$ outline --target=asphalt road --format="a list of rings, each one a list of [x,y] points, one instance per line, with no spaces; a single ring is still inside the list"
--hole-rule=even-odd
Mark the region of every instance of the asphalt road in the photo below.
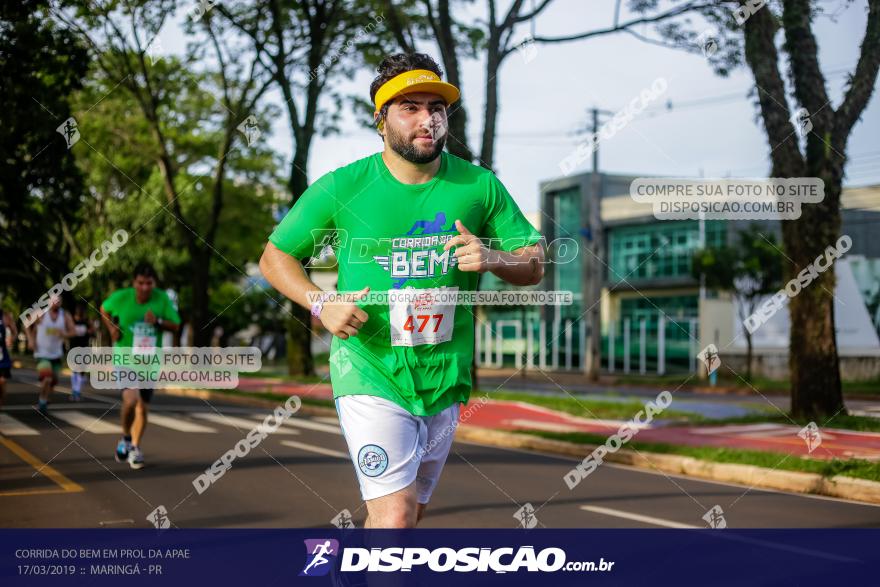
[[[69,403],[65,379],[54,397],[48,418],[35,410],[37,390],[34,372],[16,369],[0,419],[0,527],[152,527],[147,517],[161,505],[175,527],[327,527],[341,510],[350,510],[356,526],[361,527],[366,513],[359,496],[354,471],[335,418],[308,418],[296,415],[244,457],[235,458],[231,469],[199,495],[192,481],[264,419],[272,410],[158,394],[152,400],[153,418],[142,444],[147,464],[141,471],[114,461],[113,451],[120,434],[117,393],[89,391],[81,403]],[[572,491],[567,488],[562,476],[574,466],[575,459],[455,442],[423,527],[519,527],[518,510],[530,503],[538,527],[614,528],[708,526],[703,517],[709,509],[720,505],[727,527],[880,527],[880,507],[832,499],[780,493],[605,464]]]

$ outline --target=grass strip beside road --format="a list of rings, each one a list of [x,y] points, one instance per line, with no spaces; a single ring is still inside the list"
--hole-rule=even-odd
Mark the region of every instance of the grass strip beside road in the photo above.
[[[604,401],[574,397],[566,397],[532,394],[521,392],[492,391],[487,396],[491,399],[496,399],[525,402],[584,418],[593,418],[631,420],[639,410],[643,410],[647,401]],[[762,413],[723,419],[714,419],[690,412],[666,410],[657,417],[668,420],[679,420],[681,424],[718,426],[728,424],[771,423],[805,426],[811,421],[805,418],[791,418],[772,408],[766,408],[766,413]],[[880,419],[870,417],[845,415],[841,413],[824,422],[816,422],[820,428],[834,428],[867,432],[880,432]],[[474,392],[472,397],[486,394]]]
[[[827,460],[807,459],[771,452],[712,447],[673,445],[671,444],[633,441],[623,446],[642,452],[669,454],[690,457],[711,462],[740,464],[781,470],[816,473],[829,478],[837,475],[841,475],[880,482],[880,463],[859,459],[842,460],[838,459]],[[601,435],[585,433],[560,433],[540,431],[520,431],[524,433],[550,439],[595,446],[605,444],[607,437]]]
[[[751,391],[751,386],[765,394],[775,394],[788,395],[790,391],[790,381],[786,379],[773,379],[762,377],[754,377],[749,384],[739,377],[721,369],[717,384],[718,388],[736,388],[746,392]],[[654,375],[617,375],[611,378],[613,385],[621,385],[645,387],[676,387],[688,379],[689,375],[677,374],[660,376]],[[842,381],[842,391],[845,396],[880,396],[880,378],[862,381]],[[693,379],[682,389],[701,388],[710,388],[709,381],[700,379]]]
[[[631,401],[605,401],[576,397],[566,397],[532,394],[520,392],[494,391],[476,391],[471,394],[472,398],[478,397],[488,394],[488,399],[523,402],[584,418],[597,419],[631,420],[636,413],[645,409],[646,399],[644,403],[635,400]],[[667,410],[662,413],[662,418],[671,419],[684,419],[689,420],[700,417],[686,412],[671,410]]]

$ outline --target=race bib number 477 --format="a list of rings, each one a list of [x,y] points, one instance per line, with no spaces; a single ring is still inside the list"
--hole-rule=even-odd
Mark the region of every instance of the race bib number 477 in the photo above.
[[[456,287],[417,289],[412,288],[389,290],[391,346],[415,346],[425,344],[436,344],[449,341],[452,337],[454,321]]]

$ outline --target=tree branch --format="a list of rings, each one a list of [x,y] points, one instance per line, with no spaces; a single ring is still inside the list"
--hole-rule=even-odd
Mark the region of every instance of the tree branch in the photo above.
[[[550,4],[552,0],[542,0],[542,3],[532,11],[528,13],[521,15],[514,19],[514,23],[519,23],[524,22],[533,18],[537,16]]]
[[[774,41],[777,25],[773,15],[769,10],[759,10],[744,23],[745,59],[753,73],[757,87],[759,103],[771,150],[771,158],[773,165],[772,175],[776,177],[798,177],[805,163],[796,141],[791,139],[795,133],[785,95],[785,86],[778,69],[778,55]]]
[[[869,0],[869,10],[866,28],[859,59],[854,72],[850,77],[849,88],[840,106],[835,113],[834,133],[841,143],[845,142],[855,123],[860,117],[872,94],[880,66],[880,0]]]
[[[557,43],[574,41],[621,31],[630,27],[641,24],[654,23],[678,16],[690,11],[694,11],[709,8],[717,8],[717,3],[703,3],[697,4],[691,2],[670,10],[664,13],[650,17],[643,17],[631,20],[623,24],[617,24],[611,27],[603,29],[598,29],[577,34],[558,37],[535,37],[535,41],[545,43]]]
[[[407,29],[405,30],[398,13],[391,0],[385,0],[385,9],[389,15],[389,26],[402,52],[410,53],[414,51],[414,45],[412,41],[412,32]],[[409,35],[409,40],[407,37],[407,32]]]
[[[825,131],[830,128],[834,112],[826,107],[829,101],[825,86],[825,80],[818,63],[818,50],[815,38],[811,29],[811,17],[810,2],[806,0],[783,0],[783,23],[786,41],[786,50],[790,61],[795,95],[801,106],[807,109],[810,114],[810,120],[820,137],[825,135]]]

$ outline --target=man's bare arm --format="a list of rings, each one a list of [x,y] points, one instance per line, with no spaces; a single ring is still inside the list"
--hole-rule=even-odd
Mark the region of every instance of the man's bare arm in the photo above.
[[[65,332],[62,336],[65,338],[70,338],[76,336],[75,324],[72,317],[69,313],[65,312]]]
[[[4,322],[6,327],[10,334],[13,341],[18,337],[18,331],[16,323],[11,313],[5,311],[4,316]]]
[[[100,312],[101,318],[104,325],[108,331],[112,342],[115,342],[121,338],[121,332],[118,326],[113,321],[109,313],[101,305]]]
[[[36,320],[29,326],[25,328],[25,333],[27,341],[27,345],[29,350],[35,350],[36,331],[37,325],[42,318],[42,316]]]
[[[306,309],[311,308],[311,301],[308,294],[318,295],[323,291],[310,280],[299,260],[279,249],[269,241],[266,246],[260,260],[259,267],[262,273],[271,285],[283,295]]]
[[[268,242],[259,263],[260,270],[272,286],[284,296],[305,308],[310,309],[312,303],[323,291],[309,279],[300,261]],[[329,332],[343,339],[357,335],[359,329],[367,320],[369,316],[353,302],[367,294],[370,287],[366,287],[345,302],[327,302],[320,313],[319,318]]]
[[[497,256],[490,266],[490,271],[505,281],[513,285],[519,286],[534,285],[540,283],[544,274],[544,250],[542,245],[539,243],[534,245],[519,248],[511,252],[495,251]]]
[[[544,252],[541,243],[519,248],[511,252],[490,249],[483,241],[464,226],[458,218],[454,223],[459,233],[444,244],[444,251],[455,247],[454,255],[457,260],[458,269],[467,272],[482,272],[490,271],[505,281],[518,286],[533,285],[539,283],[543,277],[543,268]]]

